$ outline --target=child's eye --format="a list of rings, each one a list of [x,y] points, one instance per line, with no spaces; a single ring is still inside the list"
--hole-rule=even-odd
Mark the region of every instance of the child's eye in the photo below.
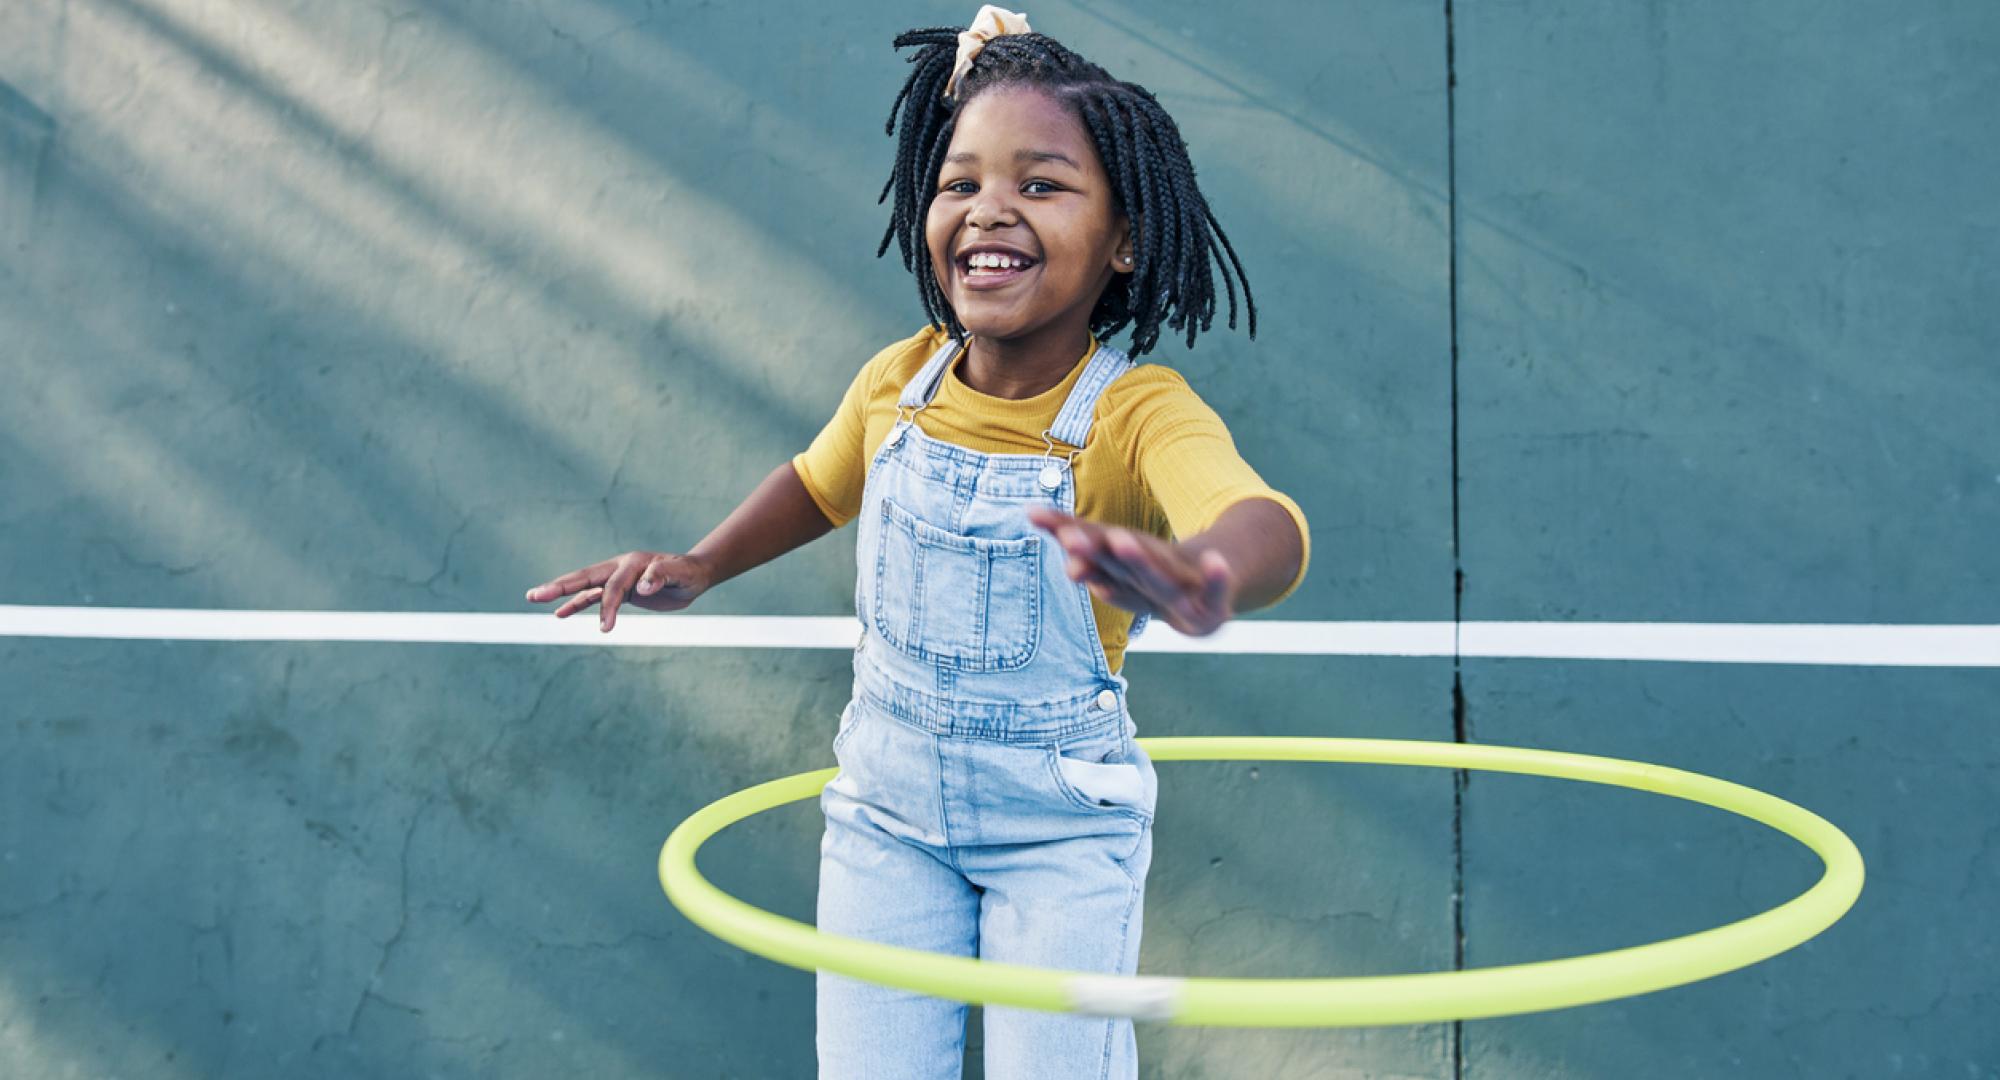
[[[972,183],[968,180],[958,180],[945,185],[942,190],[948,192],[956,191],[959,186]],[[1057,186],[1047,180],[1029,180],[1025,186],[1042,185],[1054,190],[1060,190]]]

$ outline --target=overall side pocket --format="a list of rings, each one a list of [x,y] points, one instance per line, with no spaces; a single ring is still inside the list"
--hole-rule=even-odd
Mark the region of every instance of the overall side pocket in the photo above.
[[[1049,768],[1059,792],[1078,809],[1094,812],[1124,811],[1149,819],[1152,815],[1147,801],[1146,772],[1122,723],[1099,730],[1061,738],[1048,753]]]

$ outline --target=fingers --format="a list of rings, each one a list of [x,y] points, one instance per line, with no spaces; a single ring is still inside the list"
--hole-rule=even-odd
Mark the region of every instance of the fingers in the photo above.
[[[1092,596],[1101,601],[1129,612],[1150,612],[1157,613],[1156,607],[1148,598],[1125,587],[1093,579],[1086,585]]]
[[[532,602],[547,601],[604,583],[619,561],[614,558],[571,572],[552,581],[529,589],[525,597]]]
[[[1084,583],[1095,598],[1127,610],[1153,613],[1178,631],[1195,635],[1207,635],[1234,617],[1233,604],[1238,583],[1225,555],[1211,548],[1196,556],[1179,545],[1134,529],[1109,527],[1049,508],[1031,506],[1026,515],[1033,524],[1050,532],[1069,556],[1069,578]]]
[[[1193,559],[1185,549],[1142,533],[1116,528],[1104,531],[1103,551],[1093,562],[1092,575],[1142,599],[1143,606],[1131,610],[1151,610],[1179,632],[1206,636],[1234,617],[1235,575],[1226,557],[1216,550],[1205,550]],[[1095,595],[1108,596],[1105,592],[1093,590]]]
[[[1183,604],[1190,594],[1200,591],[1204,584],[1200,575],[1187,565],[1185,557],[1157,538],[1141,536],[1128,530],[1112,530],[1105,540],[1106,554],[1098,560],[1114,573],[1126,579],[1132,587],[1154,599],[1158,607],[1165,608]]]
[[[579,594],[559,608],[554,613],[557,618],[565,618],[578,611],[585,609],[598,602],[602,594],[603,589],[594,587]]]
[[[640,577],[636,590],[640,595],[650,596],[664,586],[679,585],[684,584],[677,559],[669,555],[660,555],[652,558],[646,565]]]
[[[1076,518],[1066,518],[1052,529],[1056,539],[1063,547],[1069,558],[1068,573],[1073,580],[1084,581],[1093,577],[1107,580],[1111,583],[1137,587],[1141,584],[1133,573],[1107,545],[1109,531],[1102,526]]]
[[[1112,553],[1104,553],[1086,563],[1079,562],[1075,577],[1108,585],[1135,599],[1139,605],[1138,609],[1155,610],[1171,600],[1141,574],[1136,566]]]
[[[1027,516],[1032,524],[1052,532],[1064,525],[1081,522],[1083,520],[1050,508],[1037,506],[1027,509]]]
[[[1059,537],[1070,557],[1066,571],[1071,580],[1084,584],[1093,596],[1106,603],[1134,612],[1155,611],[1159,606],[1159,599],[1148,594],[1143,584],[1133,575],[1132,568],[1117,558],[1096,548],[1087,536],[1078,531],[1065,528]]]
[[[1227,577],[1218,582],[1203,565],[1194,565],[1176,546],[1134,530],[1105,526],[1061,513],[1030,508],[1029,520],[1051,531],[1070,557],[1068,576],[1085,584],[1095,598],[1127,610],[1153,613],[1184,633],[1205,634],[1228,618],[1218,601],[1227,594]]]
[[[615,625],[617,614],[627,593],[643,569],[650,565],[650,561],[644,558],[628,557],[621,560],[604,586],[602,607],[600,613],[600,631],[609,632]]]
[[[569,594],[594,583],[589,578],[587,570],[578,570],[528,590],[526,597],[531,602],[542,602]]]
[[[612,590],[612,580],[630,557],[620,556],[571,572],[527,591],[525,598],[532,602],[544,602],[575,593],[553,613],[556,617],[563,618],[603,601],[607,592]],[[616,595],[622,597],[623,593],[621,588]]]

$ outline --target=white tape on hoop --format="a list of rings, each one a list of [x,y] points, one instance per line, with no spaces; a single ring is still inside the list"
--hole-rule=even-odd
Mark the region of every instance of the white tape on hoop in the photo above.
[[[1179,1012],[1184,978],[1163,976],[1117,976],[1083,975],[1072,978],[1066,987],[1072,1011],[1091,1015],[1125,1017],[1148,1021],[1163,1021],[1171,1019]]]

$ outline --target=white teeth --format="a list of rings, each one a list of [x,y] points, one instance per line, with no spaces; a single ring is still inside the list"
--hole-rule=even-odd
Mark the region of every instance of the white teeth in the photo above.
[[[997,253],[976,253],[968,257],[968,267],[973,268],[987,268],[1002,269],[1006,268],[1023,269],[1028,265],[1028,260],[1015,256],[1008,256]]]

